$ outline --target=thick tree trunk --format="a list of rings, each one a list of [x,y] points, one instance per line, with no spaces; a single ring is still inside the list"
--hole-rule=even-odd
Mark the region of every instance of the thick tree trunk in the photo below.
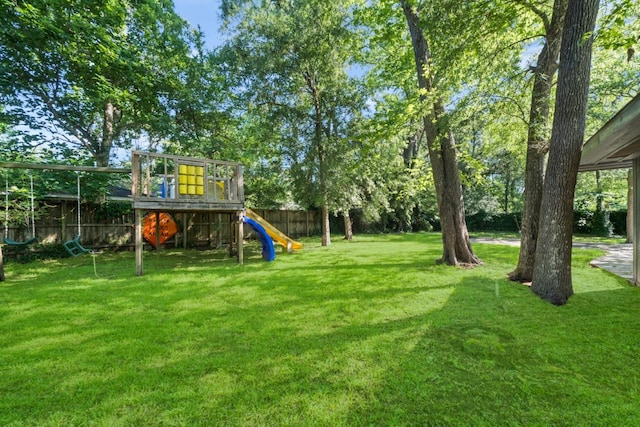
[[[0,282],[5,280],[4,263],[3,258],[2,245],[0,245]]]
[[[533,69],[534,75],[528,130],[526,163],[525,168],[525,180],[524,203],[522,218],[520,251],[517,265],[515,270],[508,275],[511,280],[525,282],[530,282],[532,278],[538,234],[540,209],[544,179],[545,157],[549,149],[548,136],[548,130],[552,85],[558,65],[561,41],[568,0],[556,0],[554,4],[553,13],[550,23],[544,18],[546,35],[545,42],[540,53],[536,67]]]
[[[593,32],[598,10],[599,0],[569,0],[561,49],[561,57],[550,151],[541,204],[540,234],[543,238],[538,240],[535,257],[532,286],[532,291],[543,299],[557,305],[563,305],[573,293],[571,274],[571,263],[574,193],[584,136],[590,73]]]
[[[344,229],[344,240],[351,240],[353,239],[353,235],[352,220],[349,213],[348,209],[347,209],[343,211]]]
[[[434,143],[429,143],[430,138],[429,134],[436,130],[431,129],[426,132],[437,197],[439,214],[441,223],[443,246],[443,255],[439,262],[451,265],[466,264],[464,265],[480,264],[481,262],[472,251],[465,219],[465,211],[461,185],[459,177],[458,164],[454,138],[451,132],[445,136],[436,136]],[[432,118],[425,118],[425,127],[434,128]]]
[[[102,167],[108,167],[109,165],[110,154],[113,144],[115,133],[116,121],[119,113],[112,101],[106,101],[104,106],[103,117],[103,124],[102,137],[98,146],[93,149],[93,155],[97,166]]]
[[[436,100],[430,113],[423,117],[424,129],[434,178],[443,239],[443,255],[439,262],[454,265],[464,264],[470,265],[482,263],[474,254],[470,242],[465,217],[465,211],[459,172],[457,155],[453,133],[440,123],[446,111],[441,100]],[[420,27],[418,11],[404,0],[402,6],[411,35],[419,87],[427,92],[433,92],[433,80],[428,74],[431,60],[431,56],[426,38]],[[426,101],[426,95],[421,95],[421,100]]]
[[[319,183],[322,200],[321,199],[322,209],[322,231],[321,246],[328,246],[331,244],[328,200],[328,194],[326,178],[325,149],[322,139],[323,131],[322,121],[323,117],[323,112],[320,100],[320,93],[315,79],[310,71],[305,71],[304,76],[310,93],[312,97],[314,108],[314,143],[318,160],[319,178]]]
[[[329,214],[329,210],[325,204],[322,208],[322,235],[321,246],[329,246],[331,243],[330,229]]]

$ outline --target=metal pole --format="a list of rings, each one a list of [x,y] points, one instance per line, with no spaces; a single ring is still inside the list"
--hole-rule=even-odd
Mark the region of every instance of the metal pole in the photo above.
[[[6,177],[5,180],[5,239],[8,238],[8,232],[9,212],[9,200],[8,196],[9,192],[8,181],[8,177]]]
[[[78,230],[77,235],[80,236],[81,234],[81,205],[80,184],[80,177],[78,173],[77,175],[77,232]]]
[[[35,237],[35,228],[34,199],[34,191],[33,180],[33,176],[34,175],[30,174],[30,178],[31,202],[31,211],[32,231],[32,237]]]

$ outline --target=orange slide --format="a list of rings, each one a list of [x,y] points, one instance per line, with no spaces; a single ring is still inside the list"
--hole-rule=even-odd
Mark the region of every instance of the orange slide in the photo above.
[[[290,252],[294,250],[299,250],[303,247],[302,243],[294,240],[288,236],[283,233],[256,213],[250,209],[246,209],[245,216],[255,221],[261,225],[272,239],[275,242],[281,245],[286,248]]]

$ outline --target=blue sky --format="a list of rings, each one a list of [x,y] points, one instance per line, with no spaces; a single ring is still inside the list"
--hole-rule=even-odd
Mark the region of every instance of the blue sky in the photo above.
[[[220,22],[220,10],[221,0],[174,0],[174,7],[176,12],[190,23],[191,26],[195,28],[199,25],[205,35],[206,43],[207,48],[212,48],[221,44],[221,37],[219,32]]]

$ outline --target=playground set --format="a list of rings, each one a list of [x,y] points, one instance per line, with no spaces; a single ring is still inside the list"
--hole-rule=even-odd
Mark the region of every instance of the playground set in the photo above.
[[[241,163],[137,151],[132,151],[132,169],[0,162],[0,168],[38,169],[131,174],[132,182],[131,200],[134,212],[136,275],[143,275],[143,254],[144,240],[157,249],[180,230],[172,215],[193,212],[207,212],[229,215],[234,226],[230,227],[229,246],[230,255],[234,253],[233,244],[235,240],[238,263],[243,264],[244,223],[253,229],[262,245],[262,256],[265,261],[273,261],[275,257],[274,241],[289,252],[302,249],[302,244],[292,239],[254,212],[244,207],[243,169]],[[33,178],[31,178],[31,216],[32,236],[27,240],[19,242],[8,237],[9,183],[5,182],[5,233],[3,241],[6,246],[26,247],[36,242],[33,191]],[[93,252],[82,246],[80,217],[81,197],[80,179],[78,174],[76,198],[77,202],[78,230],[74,238],[63,243],[65,249],[72,257]]]

